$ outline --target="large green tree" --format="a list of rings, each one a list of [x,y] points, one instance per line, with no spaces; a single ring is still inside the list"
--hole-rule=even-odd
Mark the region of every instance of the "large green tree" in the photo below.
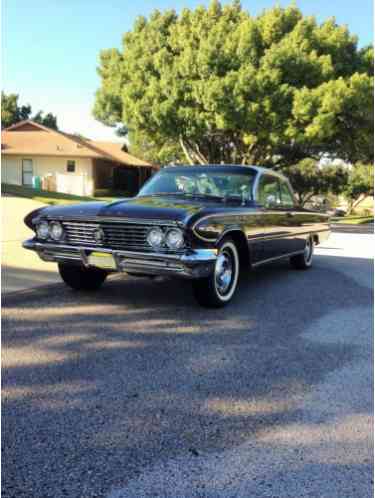
[[[19,94],[7,94],[3,91],[1,94],[1,128],[6,128],[23,120],[30,119],[50,128],[57,129],[57,117],[51,113],[45,114],[41,111],[31,117],[32,111],[30,104],[24,105],[18,104]]]
[[[29,119],[31,112],[31,105],[26,105],[20,106],[18,103],[19,96],[16,94],[6,94],[2,90],[1,95],[1,127],[6,128],[22,120]]]
[[[110,126],[125,126],[132,142],[146,144],[154,160],[161,161],[159,151],[173,150],[172,156],[186,156],[190,162],[254,163],[275,167],[292,165],[305,158],[319,159],[323,153],[352,162],[360,161],[371,162],[373,158],[373,47],[359,49],[356,37],[350,34],[346,26],[337,25],[333,18],[319,24],[314,17],[305,17],[296,6],[272,8],[255,17],[242,9],[239,1],[223,6],[216,0],[207,8],[185,9],[178,15],[175,11],[155,12],[148,18],[139,17],[132,30],[124,35],[122,50],[114,48],[101,51],[98,71],[101,78],[101,85],[96,94],[94,114],[97,119]]]
[[[32,120],[41,124],[45,126],[56,130],[58,129],[57,124],[57,117],[51,113],[44,113],[43,111],[39,111],[37,114],[32,117]]]
[[[350,171],[348,181],[344,193],[345,197],[347,198],[350,212],[367,196],[374,196],[374,168],[373,164],[360,164],[355,165]]]
[[[300,205],[303,206],[313,198],[314,196],[332,194],[338,195],[344,192],[347,187],[348,179],[348,173],[346,169],[342,167],[333,165],[321,165],[317,160],[305,158],[295,165],[285,169],[285,172],[290,180]]]

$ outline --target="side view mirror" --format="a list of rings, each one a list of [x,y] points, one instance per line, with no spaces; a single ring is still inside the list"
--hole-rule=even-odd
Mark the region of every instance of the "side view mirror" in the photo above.
[[[265,206],[268,207],[273,207],[277,205],[277,200],[275,195],[271,194],[269,194],[266,198]]]

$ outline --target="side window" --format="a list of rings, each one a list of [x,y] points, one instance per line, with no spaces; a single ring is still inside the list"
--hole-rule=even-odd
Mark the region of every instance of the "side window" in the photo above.
[[[75,172],[75,168],[76,164],[75,165],[75,160],[68,160],[67,163],[67,172]]]
[[[283,207],[294,207],[294,199],[289,187],[284,181],[280,180],[281,203]]]
[[[263,175],[260,179],[258,186],[257,195],[257,202],[262,205],[266,207],[279,206],[281,202],[280,195],[279,185],[279,181],[277,177],[270,175]]]

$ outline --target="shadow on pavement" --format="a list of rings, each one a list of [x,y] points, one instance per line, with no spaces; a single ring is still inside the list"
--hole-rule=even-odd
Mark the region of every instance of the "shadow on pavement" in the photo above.
[[[309,390],[330,372],[352,361],[356,354],[356,346],[340,343],[323,344],[306,340],[301,336],[306,327],[335,310],[371,306],[373,292],[339,271],[340,266],[350,264],[351,258],[321,257],[309,272],[290,271],[288,263],[279,263],[258,270],[242,278],[240,289],[230,307],[217,310],[200,309],[192,299],[189,282],[166,281],[158,283],[142,279],[128,278],[109,281],[99,293],[85,294],[71,291],[62,285],[38,291],[33,295],[5,297],[3,313],[3,447],[5,451],[3,490],[5,496],[38,496],[39,489],[50,490],[48,496],[100,496],[112,486],[123,485],[146,465],[178,455],[210,452],[237,445],[276,425],[297,424],[302,414],[292,398]],[[355,261],[372,272],[371,260]],[[320,472],[329,472],[330,466],[321,465]],[[233,412],[234,401],[239,409]]]
[[[44,271],[40,269],[35,269],[21,268],[8,265],[2,265],[2,292],[5,294],[34,289],[43,286],[58,283],[60,279],[57,271]]]

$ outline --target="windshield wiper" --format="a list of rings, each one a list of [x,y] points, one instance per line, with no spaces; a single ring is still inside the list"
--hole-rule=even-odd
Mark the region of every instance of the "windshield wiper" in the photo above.
[[[161,192],[150,194],[148,195],[153,196],[166,196],[177,197],[196,198],[209,199],[224,203],[228,202],[237,202],[242,203],[243,201],[241,197],[232,195],[222,196],[212,194],[204,193],[193,193],[185,192],[179,191],[181,192]]]
[[[176,196],[192,198],[208,198],[220,201],[223,201],[224,198],[221,196],[211,194],[195,193],[184,192],[180,191],[182,192],[161,192],[150,194],[148,195],[153,196]]]
[[[231,201],[242,202],[243,202],[243,199],[239,196],[231,195],[233,196],[229,195],[223,197],[223,202]]]
[[[222,201],[223,199],[223,197],[218,195],[202,193],[182,193],[182,195],[185,195],[189,197],[207,198],[215,200]]]

